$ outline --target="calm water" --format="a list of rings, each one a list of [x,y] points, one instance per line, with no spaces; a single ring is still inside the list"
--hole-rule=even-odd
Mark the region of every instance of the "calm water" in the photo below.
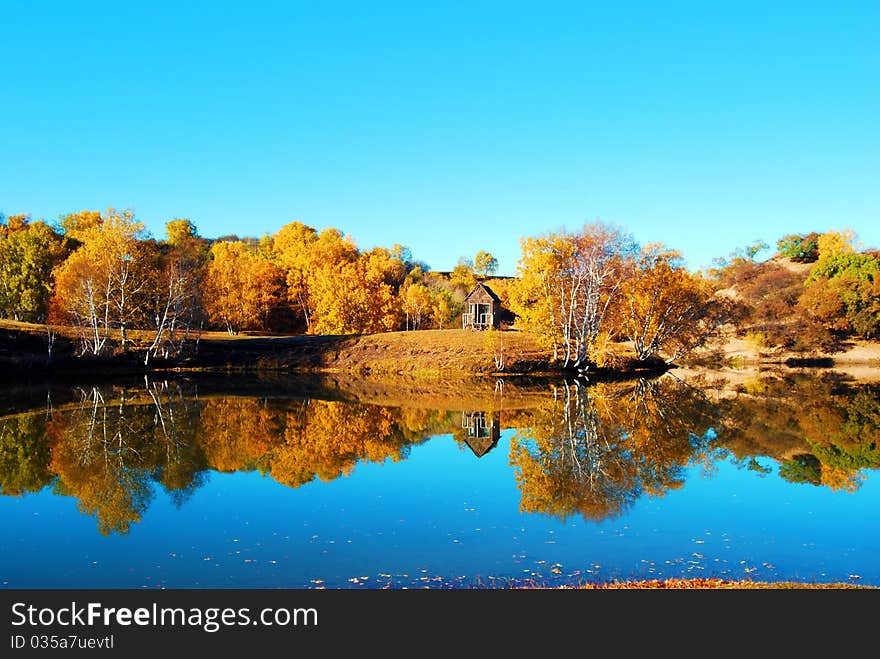
[[[0,585],[17,588],[100,587],[410,588],[701,576],[764,580],[843,581],[880,586],[880,388],[827,375],[760,378],[738,387],[694,387],[668,375],[652,381],[577,386],[561,381],[523,384],[516,381],[481,383],[449,393],[309,381],[181,380],[6,390],[0,412]]]

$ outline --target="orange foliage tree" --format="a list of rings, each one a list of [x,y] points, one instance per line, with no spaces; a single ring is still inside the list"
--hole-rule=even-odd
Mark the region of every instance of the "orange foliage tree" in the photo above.
[[[732,314],[732,303],[727,298],[715,296],[711,283],[688,272],[682,264],[680,255],[657,244],[644,246],[633,270],[626,278],[623,293],[624,303],[621,312],[625,334],[632,340],[638,359],[645,359],[662,355],[670,363],[684,356],[707,341],[712,335]]]
[[[221,241],[212,245],[205,281],[204,306],[211,322],[225,328],[231,336],[243,330],[264,328],[268,316],[273,307],[280,303],[283,278],[283,272],[271,261],[258,252],[253,246],[241,241]]]

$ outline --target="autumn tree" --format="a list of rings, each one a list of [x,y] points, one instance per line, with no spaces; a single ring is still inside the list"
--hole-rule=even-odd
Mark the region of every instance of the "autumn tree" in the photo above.
[[[9,318],[34,322],[46,320],[49,300],[54,286],[54,270],[69,254],[67,242],[59,232],[42,221],[31,222],[25,214],[7,217],[5,222],[0,221],[0,314]]]
[[[644,495],[659,496],[684,484],[684,467],[691,461],[711,458],[715,451],[711,429],[719,419],[701,391],[669,376],[664,376],[658,380],[614,385],[597,384],[589,387],[569,383],[555,387],[553,398],[531,412],[531,419],[511,437],[510,458],[521,494],[520,509],[526,512],[537,512],[564,520],[575,514],[596,522],[620,515]]]
[[[880,335],[880,260],[876,256],[844,250],[821,256],[808,276],[798,304],[806,313],[834,330],[867,338],[874,338]]]
[[[78,212],[68,214],[61,216],[60,223],[62,231],[68,239],[81,242],[85,238],[95,229],[103,223],[105,218],[100,211],[92,210],[83,210]]]
[[[561,284],[565,271],[565,265],[572,260],[574,251],[573,242],[567,235],[560,233],[552,233],[537,237],[521,238],[522,256],[518,264],[519,277],[511,292],[510,302],[511,308],[518,316],[523,327],[535,333],[541,342],[552,348],[554,361],[558,360],[563,340],[560,324],[561,303],[558,298],[562,291]]]
[[[266,468],[273,479],[291,487],[297,487],[317,479],[328,481],[351,474],[359,462],[397,462],[407,458],[410,445],[418,441],[423,441],[428,435],[424,428],[411,429],[398,417],[400,409],[340,401],[313,400],[307,406],[301,406],[287,415],[282,443],[267,456]]]
[[[400,326],[403,314],[398,293],[406,275],[404,265],[385,248],[376,248],[358,255],[355,259],[334,268],[326,265],[316,272],[313,284],[315,304],[315,320],[311,332],[319,334],[371,333],[395,330]]]
[[[431,315],[436,329],[444,329],[448,326],[453,325],[462,312],[463,304],[461,300],[456,299],[455,294],[450,290],[439,286],[431,291]]]
[[[779,476],[788,481],[827,487],[834,490],[855,491],[864,479],[864,470],[880,468],[880,388],[875,384],[853,383],[846,376],[832,371],[818,375],[790,374],[782,375],[766,375],[756,379],[736,395],[722,398],[719,410],[726,420],[723,445],[738,461],[748,463],[757,456],[766,456],[779,462]]]
[[[558,232],[521,240],[522,256],[518,265],[520,278],[515,290],[511,292],[511,306],[525,327],[535,332],[553,351],[554,359],[562,362],[563,367],[586,367],[601,333],[613,332],[610,312],[617,302],[637,247],[633,240],[619,229],[598,223],[586,226],[577,233]]]
[[[55,316],[79,328],[84,351],[97,355],[103,351],[112,329],[118,329],[123,351],[128,341],[127,331],[131,326],[143,326],[147,305],[150,274],[145,262],[143,240],[146,236],[144,225],[135,219],[132,210],[117,211],[111,207],[103,217],[84,228],[78,227],[74,232],[80,245],[56,272],[55,291],[52,303]]]
[[[730,317],[729,300],[714,296],[711,284],[687,271],[679,254],[658,244],[649,244],[642,249],[633,271],[626,279],[624,290],[624,325],[626,334],[633,342],[637,357],[642,360],[662,355],[666,361],[671,363],[703,344]]]
[[[740,273],[750,271],[760,264],[757,260],[757,255],[768,249],[769,245],[762,240],[757,240],[744,246],[736,248],[725,257],[717,257],[712,260],[712,265],[707,271],[707,276],[716,280],[727,286],[731,285],[731,277],[737,277]]]
[[[314,314],[314,306],[310,292],[310,281],[321,262],[322,254],[327,248],[327,244],[338,237],[338,233],[326,234],[322,242],[323,250],[318,247],[319,235],[315,229],[299,222],[292,222],[282,227],[273,235],[271,248],[274,258],[285,274],[286,296],[302,318],[307,332],[311,330],[312,318]]]
[[[235,395],[231,396],[218,395],[210,398],[202,404],[198,413],[199,440],[208,465],[213,469],[225,473],[263,468],[267,454],[271,454],[283,440],[288,409],[300,406],[301,401],[288,401]]]
[[[139,522],[153,498],[154,484],[160,484],[168,493],[172,501],[179,505],[204,481],[199,477],[207,467],[199,439],[205,432],[199,413],[201,405],[196,397],[173,384],[145,382],[143,387],[81,388],[79,404],[51,411],[46,429],[52,448],[51,470],[55,474],[55,493],[76,497],[81,512],[96,517],[101,534],[127,533],[133,524]]]
[[[6,237],[8,234],[20,231],[27,228],[31,219],[29,214],[15,214],[8,216],[0,213],[0,238]]]
[[[198,237],[197,229],[194,223],[190,220],[186,218],[178,218],[165,223],[166,235],[166,240],[168,244],[175,246],[189,242]]]
[[[145,429],[154,417],[125,403],[125,391],[118,393],[121,399],[111,406],[107,406],[103,390],[96,388],[83,391],[79,408],[72,413],[53,416],[47,430],[53,441],[51,469],[59,476],[55,486],[56,493],[76,497],[80,511],[97,518],[99,531],[104,534],[128,532],[132,524],[140,520],[152,498],[150,452],[145,444],[147,437]]]
[[[819,235],[817,240],[819,257],[805,281],[803,291],[798,300],[798,308],[806,318],[819,323],[834,332],[870,338],[880,335],[880,262],[876,254],[859,252],[855,249],[859,245],[856,234],[850,228],[839,231],[829,231]]]
[[[466,292],[459,286],[452,283],[446,273],[436,273],[428,270],[418,263],[407,274],[400,293],[403,297],[404,313],[406,313],[408,287],[414,284],[419,284],[427,289],[428,298],[428,309],[422,312],[421,325],[429,324],[436,329],[442,329],[452,326],[456,326],[463,310],[463,302]],[[423,291],[419,290],[419,305],[424,304]]]
[[[180,355],[192,330],[202,325],[204,317],[202,286],[206,268],[208,249],[207,241],[198,236],[195,225],[185,218],[166,222],[167,241],[154,246],[152,252],[152,272],[153,276],[148,321],[155,333],[145,352],[145,364],[152,357],[160,355],[167,358],[172,354]]]
[[[850,227],[839,231],[832,230],[819,235],[817,239],[817,250],[819,259],[840,254],[852,253],[856,251],[858,244],[857,235]]]
[[[351,237],[334,228],[328,228],[318,232],[313,228],[298,222],[293,222],[282,227],[271,239],[271,252],[275,261],[285,274],[287,298],[304,322],[306,332],[316,334],[331,332],[337,321],[325,320],[321,321],[319,316],[328,312],[332,315],[340,302],[334,298],[333,283],[345,268],[359,259],[360,252]],[[397,251],[397,257],[405,257],[403,251]],[[341,279],[336,282],[341,286]]]
[[[406,330],[417,330],[421,328],[423,320],[427,320],[432,310],[432,296],[428,287],[421,283],[416,282],[406,287],[403,294],[404,300],[403,300],[406,317]]]
[[[466,293],[470,291],[476,284],[476,279],[473,261],[465,257],[461,257],[450,274],[450,283],[461,290]]]
[[[256,247],[242,241],[232,242],[216,242],[211,248],[209,261],[205,278],[203,299],[206,312],[211,322],[225,328],[230,335],[246,330],[264,328],[268,315],[272,308],[280,302],[282,289],[283,273],[273,262],[257,253]]]
[[[473,262],[473,268],[475,273],[484,277],[494,275],[498,267],[498,260],[490,253],[481,249],[476,255]]]

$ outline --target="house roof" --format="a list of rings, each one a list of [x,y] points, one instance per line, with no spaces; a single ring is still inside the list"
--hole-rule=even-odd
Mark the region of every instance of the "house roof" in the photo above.
[[[479,281],[474,287],[467,295],[464,300],[467,300],[479,290],[482,289],[496,302],[501,303],[501,300],[489,286]]]
[[[465,437],[465,442],[478,459],[495,447],[497,440],[491,437]]]

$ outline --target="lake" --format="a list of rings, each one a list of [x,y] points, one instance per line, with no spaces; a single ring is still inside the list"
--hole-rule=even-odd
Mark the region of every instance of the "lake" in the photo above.
[[[599,383],[509,378],[460,383],[384,383],[292,377],[206,376],[6,387],[0,407],[0,584],[6,588],[446,588],[576,584],[588,581],[682,577],[853,583],[880,586],[880,384],[856,382],[834,372],[785,372],[756,375],[736,385],[711,377],[686,381],[669,373],[654,379]]]

